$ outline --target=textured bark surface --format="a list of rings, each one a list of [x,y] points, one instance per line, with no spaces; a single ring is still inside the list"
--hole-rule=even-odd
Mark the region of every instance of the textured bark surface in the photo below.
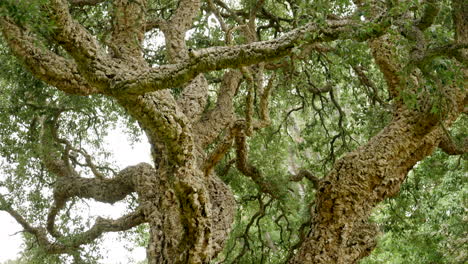
[[[239,171],[252,180],[261,192],[276,198],[281,194],[248,159],[248,136],[270,124],[268,110],[273,81],[266,83],[264,73],[268,63],[286,56],[300,57],[309,52],[324,51],[318,44],[343,39],[368,42],[375,62],[383,74],[393,106],[393,120],[377,135],[365,144],[341,158],[325,178],[319,180],[308,171],[303,171],[290,180],[297,181],[305,177],[312,181],[317,191],[310,232],[289,263],[356,263],[374,248],[378,229],[367,221],[372,209],[384,199],[397,193],[409,170],[438,146],[453,154],[466,153],[466,148],[458,148],[445,137],[444,128],[454,122],[466,105],[466,87],[447,86],[441,91],[450,105],[439,115],[432,114],[429,95],[416,90],[425,86],[420,69],[428,60],[442,54],[440,50],[427,48],[422,32],[434,22],[438,9],[431,0],[422,17],[406,29],[402,29],[401,35],[411,35],[415,44],[410,56],[412,65],[397,60],[395,43],[387,31],[394,18],[377,12],[365,22],[333,17],[320,24],[313,21],[269,40],[258,41],[255,18],[265,1],[259,1],[248,15],[248,23],[236,16],[246,43],[232,46],[231,33],[236,28],[228,28],[212,1],[207,1],[210,9],[219,19],[226,36],[226,46],[189,50],[186,43],[186,36],[202,7],[202,1],[181,0],[169,19],[148,20],[148,0],[112,0],[111,26],[108,44],[104,45],[72,17],[68,8],[102,4],[100,0],[50,0],[41,10],[55,25],[47,39],[68,54],[64,57],[48,49],[49,44],[32,25],[20,25],[7,15],[0,16],[0,27],[4,38],[11,50],[37,78],[68,94],[85,96],[97,93],[111,97],[136,120],[151,144],[153,164],[142,163],[125,168],[111,177],[99,173],[88,154],[59,137],[57,121],[61,113],[54,116],[41,115],[42,163],[58,178],[54,185],[54,204],[50,209],[45,227],[33,227],[10,206],[5,209],[30,233],[36,236],[39,245],[52,254],[70,253],[81,245],[89,243],[104,233],[127,230],[143,223],[149,223],[148,263],[209,263],[223,248],[233,222],[236,204],[233,194],[213,171],[214,167],[230,149],[236,154],[235,163]],[[107,203],[116,203],[132,193],[138,194],[138,206],[133,212],[115,220],[99,218],[89,230],[70,238],[67,243],[58,243],[63,236],[56,228],[55,218],[71,198],[88,198]],[[447,54],[466,66],[466,46],[468,42],[467,1],[453,0],[456,40]],[[142,46],[149,26],[153,22],[164,35],[168,64],[151,67],[143,56]],[[224,70],[217,92],[215,106],[208,109],[209,84],[204,74],[216,70]],[[70,150],[82,155],[93,174],[91,178],[80,177],[70,164]],[[234,112],[234,99],[243,80],[247,86],[244,117]],[[415,93],[421,104],[419,109],[409,109],[400,98],[402,92]],[[402,68],[415,66],[409,77],[401,74]],[[254,99],[259,100],[258,119],[254,117]],[[180,95],[176,96],[167,88],[182,87]],[[361,8],[364,1],[355,1],[356,7]],[[330,86],[316,92],[331,92]],[[409,82],[416,83],[416,88],[408,86]],[[357,75],[364,73],[357,67]],[[468,73],[464,67],[465,81]]]
[[[375,246],[378,229],[367,221],[373,207],[384,199],[396,195],[408,173],[418,161],[431,154],[439,144],[454,152],[454,146],[449,147],[444,136],[444,127],[448,127],[463,112],[467,102],[466,89],[467,72],[464,68],[465,84],[461,87],[443,87],[446,98],[451,104],[439,115],[430,112],[430,105],[426,105],[428,94],[420,94],[421,110],[412,110],[396,99],[393,120],[377,135],[366,144],[338,160],[333,169],[319,184],[316,205],[313,213],[311,231],[299,251],[289,263],[337,263],[341,264],[356,263],[362,258],[368,255]],[[404,68],[396,55],[394,45],[385,35],[369,42],[374,57],[384,76],[391,96],[398,97],[399,93],[409,89],[404,85],[410,78],[417,79],[418,73],[413,76],[402,76],[400,71]],[[455,0],[452,4],[459,9],[454,12],[458,42],[468,43],[466,11],[468,4]]]
[[[403,109],[388,126],[368,143],[337,161],[331,173],[321,181],[318,188],[317,203],[314,213],[311,233],[291,263],[355,263],[363,257],[368,255],[376,244],[377,228],[367,222],[371,209],[380,201],[397,193],[409,170],[421,159],[432,153],[440,139],[442,129],[435,118]],[[463,105],[463,96],[456,98],[458,102],[457,113]],[[453,114],[451,119],[445,122],[450,122],[454,119]]]

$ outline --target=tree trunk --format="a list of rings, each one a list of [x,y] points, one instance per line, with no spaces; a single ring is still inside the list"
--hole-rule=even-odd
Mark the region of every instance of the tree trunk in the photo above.
[[[205,177],[200,170],[194,167],[187,167],[174,170],[159,170],[166,172],[156,175],[144,175],[137,184],[140,203],[145,207],[144,213],[150,227],[150,238],[147,250],[148,263],[152,264],[161,263],[206,263],[221,250],[229,233],[235,207],[235,202],[229,189],[218,179],[214,176]]]
[[[320,182],[316,198],[316,206],[313,215],[312,229],[305,242],[290,263],[327,263],[352,264],[369,254],[376,244],[375,239],[378,231],[376,227],[367,221],[372,210],[378,202],[397,193],[409,170],[420,160],[432,153],[441,137],[443,132],[438,119],[434,116],[400,108],[402,114],[396,114],[393,121],[380,133],[371,139],[369,143],[346,155],[336,163],[332,171]],[[462,108],[463,95],[458,98],[458,106]],[[453,115],[445,122],[451,122],[458,115]]]
[[[214,174],[205,175],[201,168],[205,156],[200,147],[197,147],[193,139],[198,137],[192,131],[190,122],[187,118],[185,113],[181,112],[169,91],[160,91],[135,98],[120,97],[119,101],[140,123],[147,136],[152,147],[152,153],[157,174],[143,174],[138,177],[135,184],[140,204],[144,209],[145,218],[150,227],[150,238],[147,250],[148,263],[152,264],[167,263],[207,263],[221,250],[229,234],[235,210],[235,201],[229,188]],[[199,83],[198,78],[192,82]]]

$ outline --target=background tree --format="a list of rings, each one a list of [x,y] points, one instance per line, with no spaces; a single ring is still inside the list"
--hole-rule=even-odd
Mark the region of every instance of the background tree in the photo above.
[[[375,248],[378,226],[368,220],[372,209],[386,198],[397,194],[409,171],[438,147],[450,155],[460,155],[466,153],[466,140],[451,136],[450,126],[462,126],[466,100],[468,22],[467,1],[239,1],[61,0],[19,1],[5,0],[0,2],[0,25],[2,32],[3,75],[1,137],[2,169],[7,178],[1,183],[0,209],[9,213],[24,229],[32,261],[90,263],[98,261],[93,249],[103,233],[129,230],[138,227],[147,237],[147,263],[208,263],[212,261],[251,263],[281,262],[298,263],[355,263]],[[153,164],[141,163],[123,169],[112,163],[102,144],[102,137],[119,122],[125,124],[131,134],[142,131],[151,145]],[[123,200],[128,203],[128,213],[117,219],[88,219],[78,213],[85,198],[111,204]]]

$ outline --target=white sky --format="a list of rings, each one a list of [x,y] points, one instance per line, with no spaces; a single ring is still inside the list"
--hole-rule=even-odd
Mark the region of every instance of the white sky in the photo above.
[[[136,143],[131,147],[126,135],[118,131],[114,131],[104,140],[108,143],[106,149],[115,154],[115,159],[117,163],[122,168],[142,162],[146,162],[151,163],[150,158],[150,154],[149,143],[144,138],[141,143]],[[10,216],[6,212],[0,211],[0,263],[10,259],[16,259],[21,249],[22,241],[20,232],[23,228]],[[105,234],[105,239],[103,248],[108,251],[108,257],[102,261],[102,263],[111,264],[120,264],[135,263],[145,259],[145,248],[135,248],[132,253],[125,249],[124,244],[118,240],[118,235],[114,233]],[[101,203],[90,203],[90,215],[100,215],[115,218],[119,217],[124,209],[123,204],[108,205]]]

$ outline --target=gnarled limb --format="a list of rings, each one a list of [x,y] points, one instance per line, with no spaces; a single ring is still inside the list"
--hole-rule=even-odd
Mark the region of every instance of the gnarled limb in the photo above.
[[[179,6],[170,20],[163,24],[160,28],[163,32],[165,36],[166,45],[166,49],[168,53],[169,61],[173,63],[177,63],[189,59],[189,51],[186,46],[185,39],[186,32],[191,28],[194,19],[200,9],[201,1],[193,1],[183,0],[179,2]],[[184,114],[191,120],[196,121],[204,109],[207,101],[208,85],[205,77],[201,74],[197,76],[185,86],[177,102],[177,104]]]
[[[70,150],[78,151],[66,140],[59,138],[57,131],[58,127],[57,123],[61,113],[60,109],[53,117],[40,117],[42,128],[40,138],[42,157],[43,162],[48,170],[52,173],[54,173],[57,178],[53,186],[53,194],[54,200],[47,217],[46,229],[54,238],[62,238],[63,236],[55,227],[56,217],[62,208],[63,209],[70,198],[90,198],[101,202],[110,203],[114,203],[123,199],[135,190],[136,178],[143,174],[155,174],[154,170],[149,164],[143,163],[134,166],[128,167],[120,172],[112,178],[104,178],[100,173],[96,175],[96,178],[86,178],[80,177],[78,172],[70,165]],[[85,156],[87,164],[93,164],[89,156]],[[91,230],[90,233],[97,233]]]
[[[375,228],[370,226],[366,230],[367,235],[361,241],[357,241],[355,236],[363,226],[373,206],[385,198],[397,193],[409,170],[420,160],[431,153],[437,145],[440,128],[437,128],[437,120],[427,118],[423,119],[416,113],[406,110],[402,114],[395,116],[394,120],[384,130],[365,145],[350,153],[337,161],[332,171],[320,182],[316,199],[317,203],[313,219],[312,232],[297,254],[289,263],[355,263],[363,256],[368,255],[375,245]],[[413,120],[421,120],[416,125]]]
[[[82,71],[94,64],[98,68],[102,68],[106,63],[107,58],[102,47],[98,43],[94,36],[88,32],[85,28],[72,18],[71,14],[69,12],[67,0],[51,0],[48,5],[44,7],[49,17],[55,24],[53,35],[55,41],[61,45],[75,60],[79,67]],[[87,71],[86,73],[96,78],[100,78],[97,75],[91,74],[93,69],[91,71]]]
[[[468,63],[465,58],[461,55],[460,50],[464,49],[468,49],[468,43],[451,43],[446,45],[435,47],[428,49],[423,52],[413,56],[412,55],[413,63],[421,67],[422,66],[432,61],[434,58],[442,56],[451,57],[455,58],[466,65]]]
[[[89,84],[81,75],[75,62],[71,60],[58,55],[48,50],[38,38],[34,37],[33,33],[23,28],[21,28],[7,18],[1,17],[0,22],[3,35],[13,53],[24,62],[25,66],[39,79],[54,86],[63,91],[70,94],[83,95],[88,95],[98,93],[97,89]]]
[[[193,122],[198,121],[201,117],[202,113],[205,109],[207,101],[208,95],[208,88],[209,84],[203,74],[200,74],[188,83],[185,87],[177,101],[177,104],[186,116]]]
[[[304,178],[308,179],[311,183],[312,182],[314,188],[317,189],[319,185],[320,181],[320,179],[316,177],[313,173],[308,170],[304,169],[301,169],[297,174],[291,176],[290,179],[292,181],[296,182],[300,181]]]
[[[225,155],[231,148],[233,144],[234,139],[232,134],[228,134],[222,141],[222,142],[217,145],[214,151],[212,151],[206,159],[203,165],[203,172],[207,175],[211,174],[213,169],[217,164]]]
[[[194,131],[198,136],[196,139],[197,140],[197,144],[203,148],[212,143],[218,136],[222,130],[229,126],[230,123],[234,121],[233,99],[242,79],[242,75],[239,71],[231,70],[224,74],[220,87],[215,108],[205,113],[199,122],[195,123],[193,127]]]
[[[209,131],[212,133],[212,137],[215,137],[221,128],[225,127],[229,123],[233,122],[234,118],[232,106],[232,97],[237,87],[238,83],[223,83],[223,85],[218,98],[218,104],[212,113],[229,113],[228,117],[217,119],[213,116],[211,122],[215,121],[211,127],[205,127],[207,123],[203,123],[205,131]],[[222,141],[207,158],[203,166],[203,170],[205,174],[209,174],[213,168],[224,156],[228,152],[232,146],[237,128],[235,127],[227,132],[228,133]],[[256,129],[262,128],[268,126],[270,122],[268,102],[273,86],[274,76],[271,76],[268,83],[260,97],[259,110],[260,120],[251,120],[251,122],[256,121],[256,122],[250,124],[252,130],[254,124]],[[235,72],[225,73],[224,80],[229,82],[236,81],[235,79],[236,75],[231,75]],[[230,89],[231,94],[224,91],[227,87]],[[241,76],[239,72],[236,72],[238,77],[237,80]],[[232,86],[233,84],[237,84],[236,86]]]
[[[391,123],[375,136],[366,144],[345,156],[336,162],[331,172],[324,178],[320,182],[316,198],[317,204],[315,208],[310,234],[295,257],[289,263],[355,263],[364,256],[370,253],[376,243],[372,238],[377,234],[374,227],[365,225],[372,208],[379,202],[388,197],[395,195],[398,191],[407,174],[416,163],[432,153],[443,137],[443,126],[448,126],[455,121],[465,107],[467,96],[466,87],[446,86],[443,91],[453,106],[437,114],[431,113],[429,108],[426,112],[408,109],[405,105],[398,105]],[[364,226],[366,235],[361,238],[356,237],[357,232],[363,232]]]
[[[166,48],[169,54],[169,60],[172,62],[181,61],[187,59],[189,54],[185,44],[185,35],[187,31],[192,27],[193,20],[198,13],[201,5],[201,1],[197,0],[193,1],[189,0],[181,0],[177,9],[174,14],[168,22],[160,29],[164,32],[166,39]]]
[[[61,199],[66,199],[74,197],[83,198],[90,198],[100,202],[109,203],[113,204],[123,199],[128,195],[135,191],[135,184],[136,178],[143,174],[149,174],[156,175],[156,172],[152,166],[146,163],[141,163],[137,165],[128,167],[119,172],[114,178],[108,179],[87,178],[79,177],[59,177],[54,186],[54,197]]]
[[[265,61],[270,61],[284,56],[291,53],[293,49],[303,43],[310,43],[327,42],[342,38],[347,39],[351,38],[363,40],[381,35],[389,24],[390,18],[382,19],[371,33],[360,29],[361,23],[349,20],[328,20],[324,27],[314,23],[310,23],[273,40],[229,47],[213,47],[192,52],[188,57],[184,56],[182,61],[172,64],[153,68],[141,67],[132,68],[127,65],[120,65],[117,61],[110,58],[89,32],[72,18],[69,12],[67,2],[63,0],[54,0],[44,8],[56,25],[53,32],[54,39],[59,44],[74,58],[80,72],[87,82],[93,85],[103,93],[114,95],[123,94],[142,94],[184,84],[192,80],[201,73],[233,67],[241,67]],[[191,4],[182,5],[180,10],[181,14],[185,14],[185,7]],[[188,20],[182,19],[181,25],[186,26]],[[171,39],[168,34],[167,39]],[[166,44],[171,45],[170,41]]]
[[[441,88],[452,107],[443,110],[437,114],[431,113],[430,109],[424,108],[427,112],[408,109],[404,104],[397,104],[392,122],[366,144],[337,161],[329,174],[320,181],[316,199],[317,205],[314,210],[310,234],[290,263],[356,263],[361,257],[368,255],[375,245],[374,238],[377,232],[376,228],[365,223],[373,207],[380,201],[397,193],[408,172],[416,163],[432,153],[443,139],[444,135],[443,127],[448,126],[455,121],[465,107],[467,98],[466,87],[445,86]],[[386,50],[380,51],[373,46],[374,57],[382,60],[380,67],[386,77],[388,85],[394,87],[394,91],[404,89],[402,82],[392,80],[399,77],[393,63],[387,63],[392,56]],[[372,43],[380,45],[382,40]]]

